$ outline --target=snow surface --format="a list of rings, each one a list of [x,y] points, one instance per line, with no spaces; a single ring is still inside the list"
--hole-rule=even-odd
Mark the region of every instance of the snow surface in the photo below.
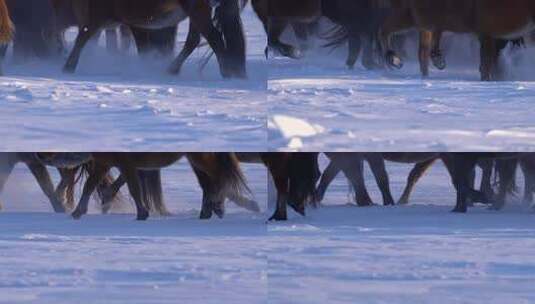
[[[266,100],[267,66],[263,52],[266,42],[264,29],[249,5],[245,10],[243,19],[248,41],[248,80],[222,80],[214,58],[203,73],[199,73],[199,63],[207,50],[206,46],[197,52],[187,61],[181,76],[166,75],[167,61],[142,61],[133,53],[123,56],[110,54],[102,47],[88,47],[83,54],[79,67],[74,75],[65,75],[60,71],[65,61],[49,62],[34,61],[15,64],[8,58],[5,68],[5,77],[0,78],[0,136],[2,140],[1,151],[27,150],[30,141],[34,150],[99,150],[158,151],[181,150],[196,151],[229,150],[253,151],[266,149]],[[180,25],[178,51],[186,37],[188,26],[187,22]],[[72,43],[77,32],[70,30],[68,37]]]
[[[320,47],[324,42],[317,42],[317,46],[307,53],[305,58],[299,61],[274,56],[269,61],[269,93],[268,98],[270,106],[268,122],[270,148],[274,150],[345,151],[519,151],[533,150],[535,146],[535,125],[533,121],[535,88],[532,57],[535,52],[533,47],[514,54],[507,50],[503,60],[508,63],[508,82],[480,82],[479,78],[477,48],[470,36],[463,35],[453,37],[454,45],[446,45],[448,68],[444,71],[431,70],[431,77],[422,80],[416,61],[410,58],[402,70],[366,71],[359,63],[354,71],[350,71],[345,67],[346,47],[332,53]],[[274,121],[281,115],[298,120],[313,127],[318,132],[301,136],[287,135],[293,124],[280,125]],[[415,55],[417,50],[411,50],[408,54]]]
[[[533,285],[535,278],[535,214],[526,207],[513,201],[501,212],[490,211],[482,206],[472,207],[466,215],[450,214],[455,196],[444,168],[437,163],[417,186],[410,206],[359,208],[349,204],[347,182],[340,175],[326,194],[325,207],[309,211],[304,219],[292,213],[287,223],[265,223],[268,214],[255,215],[228,204],[229,213],[224,220],[198,221],[200,194],[193,175],[184,161],[164,171],[163,179],[166,201],[174,215],[166,218],[151,217],[147,222],[135,222],[133,214],[98,215],[94,207],[92,214],[79,221],[51,213],[44,197],[26,168],[18,165],[3,195],[4,211],[0,213],[0,303],[71,303],[75,300],[87,303],[402,303],[533,303],[535,296]],[[244,170],[255,197],[266,211],[266,170],[260,165],[245,165]],[[394,196],[400,194],[410,167],[388,163]],[[371,175],[366,176],[371,196],[380,204],[380,196]]]

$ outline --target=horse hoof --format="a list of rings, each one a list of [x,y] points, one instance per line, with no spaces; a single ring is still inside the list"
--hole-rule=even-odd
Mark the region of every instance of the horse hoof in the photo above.
[[[467,213],[467,212],[466,208],[462,209],[464,208],[455,208],[451,211],[454,213]]]
[[[71,215],[73,219],[77,220],[81,219],[83,213],[79,211],[74,211]]]
[[[63,73],[68,74],[74,74],[75,72],[75,67],[67,66],[66,65],[63,69]]]
[[[268,220],[269,222],[276,221],[287,221],[287,216],[285,216],[276,214],[274,215]]]
[[[136,220],[139,221],[146,221],[148,219],[149,215],[147,214],[140,214],[142,215],[137,215]]]

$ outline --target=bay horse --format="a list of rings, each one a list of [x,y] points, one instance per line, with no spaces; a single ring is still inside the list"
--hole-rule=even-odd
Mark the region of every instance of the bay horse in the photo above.
[[[481,64],[480,69],[482,81],[500,80],[498,64],[500,39],[507,40],[521,38],[535,29],[535,2],[528,0],[512,0],[508,1],[496,0],[468,0],[464,1],[450,0],[439,1],[425,0],[391,0],[393,8],[384,23],[380,31],[380,40],[383,47],[385,59],[389,66],[398,68],[402,66],[402,60],[391,47],[390,38],[393,33],[415,28],[424,31],[448,31],[460,33],[474,33],[478,35],[481,43]],[[420,58],[429,57],[430,51],[429,35],[420,40]]]
[[[104,2],[96,0],[80,0],[72,3],[80,30],[76,39],[75,45],[64,67],[65,72],[74,72],[78,63],[82,50],[88,41],[105,26],[116,23],[127,25],[132,29],[134,33],[138,30],[151,30],[168,28],[175,26],[189,17],[194,26],[205,38],[217,57],[223,78],[237,77],[242,78],[246,77],[245,60],[245,41],[242,28],[238,0],[227,0],[217,1],[219,16],[221,23],[221,32],[215,27],[212,21],[212,1],[206,0],[191,1],[187,0],[156,0],[152,1],[136,0],[113,0]],[[178,71],[175,61],[169,71]]]
[[[203,181],[199,180],[204,193],[201,215],[201,218],[209,218],[214,212],[218,214],[222,203],[229,193],[241,193],[248,190],[246,183],[235,156],[231,153],[92,153],[83,160],[74,162],[68,160],[70,153],[38,153],[38,157],[43,163],[60,167],[77,166],[91,162],[93,163],[93,168],[83,188],[82,196],[76,208],[72,214],[73,218],[78,219],[87,213],[89,198],[103,178],[112,167],[117,167],[126,179],[130,194],[135,202],[137,213],[137,220],[146,220],[149,215],[149,210],[163,206],[161,191],[161,185],[157,180],[151,179],[155,175],[139,175],[139,171],[151,171],[170,166],[185,157],[194,169],[204,174]]]
[[[5,0],[0,0],[0,59],[4,57],[7,50],[7,44],[12,40],[14,31],[14,26],[12,21],[10,17],[9,11]],[[3,73],[2,68],[0,63],[0,75],[4,74]]]
[[[105,187],[102,187],[99,193],[102,199],[102,204],[106,209],[110,208],[121,188],[126,185],[127,181],[124,175],[120,174],[119,176]],[[259,204],[255,201],[243,195],[237,195],[237,193],[229,193],[228,199],[233,202],[238,206],[247,210],[257,213],[261,211]],[[251,163],[258,159],[250,156],[257,153],[235,153],[237,158],[240,162]],[[140,174],[153,174],[152,180],[161,179],[159,170],[153,170],[151,171],[140,171]],[[194,172],[199,180],[199,182],[202,182],[204,177],[202,172],[193,168]],[[261,162],[259,158],[257,162]]]

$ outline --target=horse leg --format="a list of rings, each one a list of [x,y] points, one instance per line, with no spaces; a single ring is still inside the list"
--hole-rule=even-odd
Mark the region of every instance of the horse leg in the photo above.
[[[3,74],[3,63],[5,59],[8,47],[8,44],[1,44],[0,47],[0,76],[4,75]]]
[[[140,180],[138,174],[138,169],[124,166],[120,168],[121,175],[123,175],[126,181],[130,194],[135,202],[137,215],[136,220],[142,221],[146,220],[149,216],[149,212],[146,206],[147,205],[144,201],[143,194],[140,183]],[[108,169],[103,176],[108,172]]]
[[[192,23],[190,22],[188,35],[184,46],[178,57],[174,60],[169,69],[169,73],[174,74],[179,74],[181,70],[184,63],[187,59],[199,45],[201,40],[201,36],[200,32],[196,29]]]
[[[388,174],[385,167],[385,162],[382,156],[377,153],[373,153],[366,158],[370,166],[381,192],[383,199],[383,204],[386,206],[390,205],[394,205],[394,200],[391,193]]]
[[[85,183],[82,191],[82,195],[78,204],[74,211],[71,214],[74,219],[79,219],[88,212],[88,207],[89,201],[91,196],[106,174],[110,169],[110,167],[96,163],[95,163],[93,168],[88,177]]]
[[[424,78],[429,76],[429,62],[431,54],[431,47],[433,40],[433,33],[430,31],[424,30],[420,31],[419,59],[421,74]]]
[[[433,47],[431,53],[431,59],[433,64],[436,68],[440,70],[444,70],[446,67],[446,62],[441,50],[441,41],[443,32],[441,31],[434,31],[432,34],[433,38],[433,42],[432,43]]]
[[[0,158],[0,193],[1,195],[3,191],[6,183],[16,164],[16,163],[17,162],[10,158],[9,154],[12,154],[10,153],[2,153]],[[2,206],[0,202],[0,210]]]
[[[409,203],[409,199],[414,187],[419,180],[425,173],[434,163],[437,159],[433,159],[419,163],[417,163],[411,171],[408,177],[407,182],[402,195],[398,201],[398,204],[405,205]]]
[[[269,221],[285,221],[288,219],[287,214],[288,192],[288,182],[287,177],[272,172],[274,179],[275,185],[277,189],[277,198],[276,209]]]
[[[349,52],[348,57],[346,63],[347,68],[351,70],[353,70],[361,51],[361,38],[359,34],[349,34],[348,41]]]
[[[341,170],[341,169],[334,165],[332,161],[331,161],[328,166],[323,173],[321,177],[320,182],[317,188],[315,197],[314,201],[314,205],[316,206],[323,201],[326,192],[329,186]]]
[[[345,175],[349,180],[354,188],[355,192],[356,201],[357,205],[362,207],[365,206],[369,206],[373,205],[372,200],[367,190],[364,179],[364,162],[361,156],[356,162],[356,168],[346,168],[342,169]]]
[[[474,169],[476,165],[477,159],[467,154],[458,155],[453,153],[450,159],[451,168],[450,173],[452,176],[453,183],[456,189],[457,193],[457,200],[456,205],[452,212],[459,213],[467,213],[467,200],[469,197],[471,191],[469,173]],[[449,162],[445,161],[446,165]]]
[[[203,192],[202,203],[200,218],[202,220],[210,219],[215,211],[215,207],[214,203],[211,199],[210,194],[212,190],[211,187],[210,177],[205,173],[194,166],[191,166],[197,178]]]
[[[102,196],[102,202],[103,206],[109,206],[111,207],[111,203],[115,198],[119,192],[122,187],[127,183],[127,181],[124,175],[120,174],[118,178],[109,186],[108,187],[104,187],[101,192]],[[109,207],[108,208],[108,209],[103,211],[109,211]]]
[[[364,67],[368,70],[372,70],[377,68],[381,65],[375,61],[374,54],[374,43],[376,43],[376,41],[373,34],[367,33],[365,34],[363,49],[363,56],[362,63]]]
[[[524,191],[523,202],[527,205],[531,205],[533,202],[533,194],[535,190],[535,176],[534,171],[531,165],[528,161],[524,160],[520,160],[520,165],[524,175]]]
[[[94,25],[89,26],[81,26],[78,34],[76,39],[74,47],[69,56],[63,69],[64,73],[74,73],[78,64],[82,51],[86,45],[91,39],[93,36],[99,32],[99,27]]]
[[[227,63],[229,68],[233,72],[233,76],[239,78],[246,78],[246,44],[244,31],[240,13],[241,13],[240,5],[238,0],[227,0],[221,1],[221,5],[216,10],[216,16],[218,14],[223,36],[226,43]]]
[[[282,34],[289,24],[287,21],[282,20],[275,18],[270,18],[269,22],[268,43],[269,48],[271,48],[275,50],[283,56],[294,59],[298,59],[302,58],[302,54],[300,50],[288,44],[281,42],[280,38]]]
[[[495,194],[492,187],[492,174],[494,166],[494,161],[492,160],[480,160],[478,163],[482,170],[482,177],[480,187],[480,191],[484,193],[487,198],[492,198],[496,195]],[[484,202],[487,203],[489,202]]]
[[[403,68],[403,61],[399,55],[397,54],[392,45],[392,35],[397,32],[407,29],[411,28],[414,24],[410,10],[405,9],[394,12],[386,19],[381,28],[379,34],[379,38],[381,45],[382,50],[385,52],[384,54],[386,62],[389,67],[393,67],[399,69]]]
[[[190,21],[206,40],[214,52],[217,58],[220,67],[220,71],[223,78],[229,78],[233,76],[232,70],[229,68],[227,52],[221,33],[215,28],[212,22],[211,9],[204,1],[195,1],[196,5],[189,7],[188,14],[190,17]]]
[[[489,81],[496,80],[497,76],[497,68],[499,56],[499,52],[497,50],[497,43],[495,39],[491,37],[482,35],[480,37],[481,48],[480,52],[481,62],[480,70],[481,76],[481,81]]]
[[[65,208],[63,204],[56,195],[55,189],[48,171],[46,167],[40,163],[26,163],[29,169],[36,179],[41,189],[47,197],[52,205],[53,209],[56,213],[65,213]]]
[[[501,160],[496,160],[496,170],[500,180],[499,185],[499,189],[497,197],[493,201],[492,209],[496,210],[500,210],[504,207],[506,200],[507,193],[513,192],[515,187],[515,179],[517,164],[518,163],[516,159],[506,159]]]

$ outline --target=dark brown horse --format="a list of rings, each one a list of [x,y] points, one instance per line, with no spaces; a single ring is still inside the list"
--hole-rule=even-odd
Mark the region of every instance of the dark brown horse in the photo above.
[[[380,36],[387,62],[391,66],[398,67],[402,66],[402,61],[390,45],[391,34],[413,28],[426,31],[447,31],[463,33],[474,33],[478,35],[481,43],[481,78],[486,81],[499,79],[498,59],[499,55],[499,39],[516,39],[530,33],[535,27],[535,2],[528,0],[467,0],[463,1],[453,0],[436,1],[432,0],[391,0],[394,8],[383,25]],[[420,57],[430,55],[431,42],[428,36],[420,45]]]
[[[50,164],[58,167],[77,166],[90,162],[94,163],[91,174],[85,183],[80,201],[72,216],[76,219],[87,213],[89,198],[103,178],[112,167],[116,167],[126,179],[130,194],[135,201],[138,221],[148,219],[149,210],[157,209],[164,205],[162,199],[160,180],[153,179],[154,175],[146,174],[140,175],[138,171],[153,171],[170,166],[185,156],[195,170],[204,174],[199,181],[203,188],[204,196],[201,214],[201,218],[209,218],[214,212],[219,215],[219,207],[230,193],[241,193],[248,190],[237,160],[232,153],[92,153],[82,161],[72,161],[68,159],[73,153],[39,153],[38,156],[43,163]]]
[[[221,24],[221,32],[215,27],[212,21],[212,8],[208,0],[191,1],[187,0],[157,0],[153,1],[135,0],[115,0],[103,2],[96,0],[81,0],[73,3],[73,7],[80,30],[73,49],[64,67],[65,72],[74,72],[85,44],[106,25],[117,23],[128,25],[134,33],[138,30],[150,30],[168,28],[174,26],[189,17],[195,27],[206,39],[217,57],[223,77],[245,77],[245,44],[237,0],[230,0],[222,1],[219,8]],[[176,62],[171,66],[170,71],[177,71]]]

